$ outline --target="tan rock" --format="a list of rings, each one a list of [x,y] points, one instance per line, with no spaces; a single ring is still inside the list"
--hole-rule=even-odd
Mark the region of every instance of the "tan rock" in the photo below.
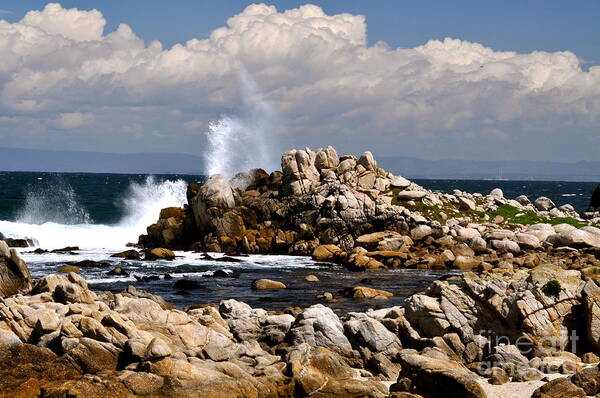
[[[172,260],[176,257],[173,251],[165,248],[155,248],[150,250],[146,253],[146,255],[147,259],[151,259],[153,260],[157,259],[168,260]]]
[[[281,282],[268,279],[257,279],[252,282],[252,288],[256,290],[272,290],[285,289],[288,287],[283,283]]]
[[[380,290],[361,286],[359,286],[352,288],[352,289],[349,295],[354,298],[374,298],[378,296],[387,297],[392,297],[393,293],[384,290]]]
[[[175,207],[169,207],[161,210],[160,213],[159,219],[167,219],[172,217],[174,218],[181,217],[183,214],[185,210],[183,208]]]
[[[320,261],[331,261],[335,259],[337,255],[343,251],[336,245],[332,244],[328,244],[326,245],[321,245],[315,248],[312,254],[313,259]]]
[[[478,266],[482,263],[481,262],[478,258],[474,257],[459,255],[454,259],[453,263],[453,267],[462,270],[470,270]]]

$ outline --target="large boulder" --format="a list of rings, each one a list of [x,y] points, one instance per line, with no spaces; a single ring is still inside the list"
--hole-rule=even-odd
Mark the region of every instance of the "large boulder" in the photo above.
[[[535,208],[540,211],[549,211],[554,208],[556,207],[553,201],[547,197],[543,196],[541,196],[536,199],[533,204],[534,204]]]
[[[347,334],[354,343],[356,347],[366,347],[373,352],[381,352],[387,355],[393,356],[402,349],[402,344],[396,335],[388,330],[381,322],[365,314],[359,313],[354,313],[349,315],[349,319],[344,322],[344,326]]]
[[[316,304],[306,309],[297,317],[288,334],[288,338],[291,344],[296,345],[306,343],[312,346],[324,347],[345,356],[351,356],[352,352],[352,347],[348,339],[344,333],[344,328],[342,323],[338,317],[331,309],[320,304]]]
[[[430,398],[439,397],[441,393],[445,398],[486,398],[487,396],[484,390],[478,382],[478,378],[475,374],[459,363],[444,357],[442,353],[435,350],[431,350],[422,355],[411,353],[401,353],[400,358],[401,370],[398,381],[405,378],[412,380],[409,392],[419,394],[426,398]]]
[[[233,188],[228,181],[223,175],[218,174],[212,176],[201,186],[197,195],[192,199],[191,204],[196,225],[200,232],[205,232],[208,227],[208,224],[212,218],[211,213],[212,208],[229,209],[235,207],[235,200]]]
[[[586,396],[585,391],[581,388],[572,383],[568,378],[557,378],[547,383],[535,390],[531,396],[531,398],[582,398]]]
[[[551,241],[556,245],[562,246],[579,247],[589,247],[600,248],[600,234],[598,234],[581,229],[574,228],[569,230],[563,230],[559,233],[552,236]]]
[[[23,260],[19,257],[14,249],[9,249],[8,245],[3,241],[0,241],[0,297],[7,297],[20,292],[25,292],[31,289],[32,283],[32,279],[27,266]]]
[[[322,398],[335,398],[339,397],[358,398],[368,397],[375,398],[388,397],[387,388],[380,382],[373,380],[357,378],[357,371],[349,367],[344,359],[334,352],[323,347],[317,347],[301,344],[288,354],[288,367],[294,383],[295,396]]]

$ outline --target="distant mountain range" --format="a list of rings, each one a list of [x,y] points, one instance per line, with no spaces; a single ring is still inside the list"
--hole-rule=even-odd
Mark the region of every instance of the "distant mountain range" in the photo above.
[[[203,161],[201,157],[184,154],[158,153],[143,153],[121,154],[97,152],[40,150],[9,148],[0,148],[0,170],[4,171],[63,172],[117,173],[134,174],[202,174],[203,168]]]
[[[564,162],[530,161],[491,161],[469,160],[426,160],[408,157],[378,157],[379,166],[390,171],[410,178],[463,179],[489,179],[565,181],[581,181],[600,182],[600,161],[582,161],[569,163]]]
[[[5,171],[120,173],[143,174],[203,174],[203,158],[194,155],[165,153],[144,153],[122,154],[95,152],[39,150],[0,147],[0,170]],[[380,167],[408,178],[441,179],[492,179],[570,181],[600,181],[600,161],[585,161],[570,163],[534,161],[489,161],[467,160],[429,160],[407,157],[377,157]]]

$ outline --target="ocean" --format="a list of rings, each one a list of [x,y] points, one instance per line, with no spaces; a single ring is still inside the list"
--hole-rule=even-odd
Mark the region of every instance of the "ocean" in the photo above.
[[[73,254],[32,254],[30,248],[18,249],[35,278],[58,271],[62,266],[86,259],[109,262],[110,268],[85,268],[82,274],[95,290],[121,291],[130,285],[161,295],[180,307],[217,302],[222,299],[235,298],[266,309],[281,309],[289,306],[310,305],[319,302],[314,296],[326,292],[337,294],[342,288],[363,284],[395,292],[396,296],[384,303],[356,300],[348,300],[331,305],[337,310],[350,311],[401,304],[405,296],[424,288],[424,283],[436,279],[447,272],[405,270],[359,273],[350,273],[336,266],[318,263],[307,257],[287,256],[255,256],[239,257],[239,262],[220,262],[203,259],[199,253],[177,252],[178,258],[174,261],[134,261],[111,258],[110,254],[127,249],[125,244],[136,241],[147,227],[158,219],[160,209],[170,206],[182,206],[186,201],[186,187],[189,182],[203,182],[205,177],[190,175],[168,175],[57,173],[0,172],[0,232],[7,237],[36,239],[40,248],[51,250],[76,245],[81,249]],[[462,180],[414,180],[419,184],[435,191],[450,192],[454,189],[485,194],[498,186],[509,199],[525,193],[532,200],[541,195],[551,198],[557,205],[569,203],[582,212],[587,206],[596,182],[557,182]],[[255,292],[250,289],[251,280],[258,278],[269,278],[284,281],[290,289],[272,292]],[[174,281],[180,278],[200,280],[200,288],[185,292],[174,288]],[[126,277],[113,277],[105,274],[115,266],[123,267],[130,275]],[[234,274],[236,278],[214,278],[209,276],[219,268]],[[136,277],[155,274],[161,279],[141,283]],[[309,274],[316,274],[322,282],[317,283],[305,282],[304,277]],[[163,278],[168,273],[173,279]]]

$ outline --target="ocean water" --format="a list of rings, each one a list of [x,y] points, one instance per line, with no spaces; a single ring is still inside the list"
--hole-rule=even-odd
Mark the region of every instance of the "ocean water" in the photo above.
[[[145,175],[67,173],[28,173],[0,172],[0,230],[6,237],[35,239],[38,248],[56,249],[68,246],[77,246],[82,250],[69,254],[32,254],[30,248],[18,249],[36,278],[55,272],[65,265],[84,260],[104,261],[110,264],[105,268],[84,268],[82,274],[96,290],[120,291],[130,285],[161,295],[180,307],[196,304],[214,303],[227,298],[236,298],[267,309],[279,309],[291,306],[306,306],[319,302],[314,296],[328,291],[337,296],[342,289],[360,284],[392,291],[397,295],[385,303],[366,300],[347,300],[331,305],[341,311],[359,310],[401,304],[407,295],[425,288],[425,284],[442,276],[445,272],[406,270],[359,273],[348,272],[339,267],[318,263],[307,257],[289,256],[240,256],[238,262],[223,262],[203,259],[199,253],[179,252],[175,261],[133,261],[111,258],[111,254],[126,249],[126,243],[134,242],[158,217],[161,208],[172,206],[182,206],[186,201],[186,187],[189,182],[203,182],[204,176],[178,175],[149,176]],[[559,205],[569,203],[579,210],[585,210],[596,183],[574,182],[536,182],[465,180],[414,180],[419,184],[435,191],[450,192],[454,189],[486,193],[499,186],[509,199],[525,193],[532,199],[542,195],[549,197]],[[290,289],[271,292],[257,292],[250,289],[251,280],[258,278],[268,278],[284,281]],[[198,280],[200,288],[183,292],[174,287],[175,280],[182,278]],[[122,267],[131,275],[127,277],[112,277],[105,274],[116,266]],[[215,278],[210,276],[218,268],[232,273],[235,278]],[[304,276],[315,273],[321,281],[317,283],[305,282]],[[135,277],[157,275],[160,279],[143,283]],[[174,279],[164,279],[165,273]]]

